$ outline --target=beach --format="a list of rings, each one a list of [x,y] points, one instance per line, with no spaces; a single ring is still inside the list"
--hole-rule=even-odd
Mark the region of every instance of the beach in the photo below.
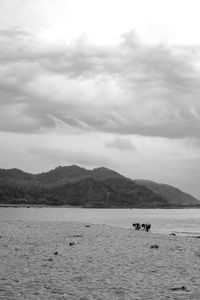
[[[200,299],[200,288],[199,284],[200,274],[200,238],[189,236],[177,236],[135,230],[101,225],[86,224],[74,222],[40,222],[18,221],[0,221],[0,299],[4,300],[33,299],[68,299],[73,300],[80,299],[84,300],[95,299],[176,299]]]

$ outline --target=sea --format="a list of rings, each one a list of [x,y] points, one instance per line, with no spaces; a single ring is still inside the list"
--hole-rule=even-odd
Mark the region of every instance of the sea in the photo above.
[[[47,222],[74,222],[107,225],[115,227],[132,228],[132,223],[150,223],[152,232],[164,233],[169,234],[173,232],[180,235],[200,235],[200,209],[102,209],[82,208],[60,207],[0,207],[0,222],[14,221]]]

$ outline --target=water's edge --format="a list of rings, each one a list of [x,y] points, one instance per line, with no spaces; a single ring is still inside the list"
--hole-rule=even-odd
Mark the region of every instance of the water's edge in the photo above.
[[[7,206],[0,206],[0,221],[23,221],[40,222],[44,221],[53,222],[72,222],[87,223],[103,225],[107,225],[115,227],[128,228],[132,228],[132,223],[150,223],[152,232],[166,233],[169,234],[173,232],[177,235],[191,235],[200,236],[200,209],[195,208],[191,209],[138,209],[140,208],[133,209],[117,208],[101,209],[73,207],[31,206],[13,206],[15,207]]]

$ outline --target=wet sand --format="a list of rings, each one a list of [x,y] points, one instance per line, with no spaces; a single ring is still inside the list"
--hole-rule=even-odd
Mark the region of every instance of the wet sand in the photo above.
[[[181,236],[164,235],[130,229],[123,229],[100,225],[89,225],[76,223],[34,222],[0,222],[0,299],[4,300],[33,299],[67,299],[71,300],[80,299],[84,300],[91,299],[143,299],[147,300],[168,299],[200,299],[200,238]],[[158,244],[158,248],[150,247],[154,244]]]

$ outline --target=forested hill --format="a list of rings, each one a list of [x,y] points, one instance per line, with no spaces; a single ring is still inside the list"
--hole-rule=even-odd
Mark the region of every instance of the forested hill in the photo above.
[[[69,205],[85,207],[128,207],[151,208],[164,207],[162,208],[175,207],[187,207],[200,205],[199,201],[186,193],[182,203],[180,197],[177,196],[178,191],[183,196],[183,192],[174,188],[176,191],[176,196],[173,201],[173,195],[168,193],[163,193],[162,190],[154,189],[145,183],[135,181],[125,177],[114,171],[103,167],[90,170],[73,165],[73,166],[58,167],[48,172],[44,172],[39,174],[30,174],[17,169],[0,169],[0,204],[35,204],[58,205]]]
[[[166,184],[158,183],[152,181],[146,180],[135,180],[135,182],[144,186],[145,186],[153,191],[157,193],[168,200],[169,203],[173,205],[175,202],[177,206],[178,205],[189,205],[187,204],[193,205],[197,205],[200,203],[199,200],[198,200],[189,194],[184,192],[177,188]]]

